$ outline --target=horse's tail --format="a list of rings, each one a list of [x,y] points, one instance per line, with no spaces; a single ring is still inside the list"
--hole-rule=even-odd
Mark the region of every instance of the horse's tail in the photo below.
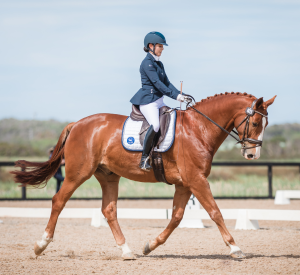
[[[39,187],[43,183],[45,187],[47,183],[50,178],[54,175],[61,164],[63,158],[64,152],[64,146],[68,136],[72,128],[75,123],[69,123],[64,129],[61,134],[51,157],[48,161],[40,163],[41,162],[29,162],[24,160],[20,160],[15,163],[15,167],[20,167],[22,171],[14,171],[10,172],[14,175],[14,181],[17,183],[21,183],[21,186],[25,186],[30,185]]]

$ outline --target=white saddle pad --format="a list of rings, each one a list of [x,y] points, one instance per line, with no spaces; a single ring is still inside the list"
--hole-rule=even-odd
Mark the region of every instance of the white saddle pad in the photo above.
[[[135,121],[128,117],[125,122],[123,126],[122,135],[122,143],[123,147],[127,150],[134,151],[141,151],[144,149],[143,148],[140,143],[139,138],[139,133],[143,122],[141,121]],[[175,135],[176,115],[176,111],[173,111],[171,114],[170,124],[165,137],[163,141],[160,143],[159,148],[155,147],[154,150],[158,152],[165,152],[170,149],[174,141]]]

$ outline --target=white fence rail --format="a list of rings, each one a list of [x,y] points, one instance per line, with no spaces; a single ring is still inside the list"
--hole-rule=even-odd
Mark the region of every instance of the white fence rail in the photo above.
[[[290,199],[300,199],[300,190],[277,190],[276,193],[275,199],[274,203],[278,205],[289,204],[290,204]]]
[[[280,210],[258,209],[222,209],[221,212],[224,219],[231,219],[236,220],[236,224],[235,229],[259,229],[258,221],[261,220],[290,221],[300,221],[300,210]],[[171,219],[172,215],[172,209],[149,209],[127,208],[120,208],[118,211],[118,219]],[[92,220],[91,225],[96,227],[103,226],[108,226],[106,221],[101,212],[101,208],[65,208],[60,215],[60,218],[88,218]],[[40,218],[50,218],[51,208],[27,208],[5,207],[0,207],[0,217]],[[194,210],[185,210],[184,219],[192,220],[211,219],[204,209],[198,209]]]

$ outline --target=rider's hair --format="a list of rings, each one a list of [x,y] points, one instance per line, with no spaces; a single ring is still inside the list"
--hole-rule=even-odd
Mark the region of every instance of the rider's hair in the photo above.
[[[144,51],[147,52],[149,52],[149,48],[148,50],[145,46],[144,49]]]

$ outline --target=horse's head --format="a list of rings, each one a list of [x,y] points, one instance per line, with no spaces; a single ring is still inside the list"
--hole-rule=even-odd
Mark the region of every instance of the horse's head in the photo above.
[[[260,156],[260,151],[262,143],[265,128],[268,124],[267,109],[274,101],[276,96],[265,102],[264,102],[262,97],[254,101],[251,107],[246,109],[246,114],[244,113],[237,116],[234,122],[234,125],[238,132],[240,138],[242,142],[242,147],[241,152],[244,157],[249,160],[258,159]]]

